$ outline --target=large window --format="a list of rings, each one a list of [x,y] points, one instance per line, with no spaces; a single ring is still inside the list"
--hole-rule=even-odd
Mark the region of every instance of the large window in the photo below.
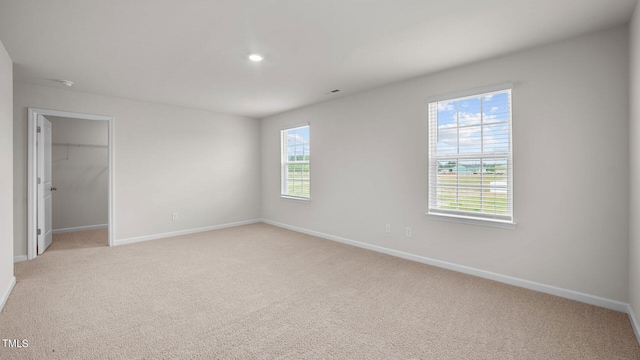
[[[309,125],[304,125],[281,130],[281,195],[284,197],[306,199],[310,199],[310,148]]]
[[[429,214],[513,223],[513,201],[511,119],[511,88],[503,88],[472,95],[429,102]]]

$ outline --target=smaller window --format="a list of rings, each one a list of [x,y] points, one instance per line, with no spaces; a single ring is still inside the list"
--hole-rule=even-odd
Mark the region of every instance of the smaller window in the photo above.
[[[310,199],[310,141],[309,125],[305,125],[281,130],[281,196],[289,198]]]

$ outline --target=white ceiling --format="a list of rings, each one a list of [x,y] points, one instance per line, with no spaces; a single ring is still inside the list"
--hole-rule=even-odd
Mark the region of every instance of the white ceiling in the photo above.
[[[75,82],[73,90],[209,110],[258,118],[471,62],[627,23],[638,0],[180,0],[0,0],[0,38],[14,62],[15,81],[64,88],[52,79],[67,79]],[[246,56],[253,52],[265,54],[263,63],[251,63]],[[332,89],[341,89],[339,94],[324,95]]]

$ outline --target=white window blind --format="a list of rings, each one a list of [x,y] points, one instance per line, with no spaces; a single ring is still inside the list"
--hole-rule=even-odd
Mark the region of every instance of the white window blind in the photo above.
[[[291,198],[310,199],[310,140],[309,125],[302,126],[294,127],[281,130],[281,196]]]
[[[513,222],[513,175],[511,129],[511,88],[468,96],[428,102],[429,120],[429,214],[459,217],[502,222]]]

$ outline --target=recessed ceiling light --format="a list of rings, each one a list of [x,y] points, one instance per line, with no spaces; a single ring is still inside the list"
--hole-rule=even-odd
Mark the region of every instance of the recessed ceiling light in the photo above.
[[[261,62],[264,58],[262,55],[258,54],[252,54],[248,56],[251,61],[257,62]]]

